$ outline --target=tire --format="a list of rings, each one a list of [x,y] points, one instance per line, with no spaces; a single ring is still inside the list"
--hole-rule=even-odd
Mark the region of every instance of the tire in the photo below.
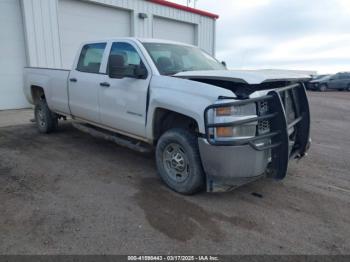
[[[156,151],[156,162],[159,175],[168,187],[177,192],[186,195],[190,195],[196,193],[204,188],[205,180],[204,172],[201,163],[198,145],[198,141],[195,135],[184,129],[178,128],[174,128],[164,133],[160,138],[157,144]]]
[[[323,84],[319,86],[319,91],[321,92],[325,92],[327,89],[327,85]]]
[[[350,84],[349,84],[346,89],[346,91],[350,92]]]
[[[56,114],[50,111],[47,104],[45,100],[40,100],[38,104],[35,107],[35,118],[37,126],[38,129],[40,133],[50,133],[56,130],[58,126],[58,119]]]

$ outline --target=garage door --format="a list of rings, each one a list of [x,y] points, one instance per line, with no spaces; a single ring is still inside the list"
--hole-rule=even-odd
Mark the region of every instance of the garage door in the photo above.
[[[19,1],[15,0],[1,0],[0,3],[0,82],[1,80],[0,89],[0,110],[5,109],[11,109],[27,107],[29,105],[25,99],[22,88],[23,84],[22,78],[23,76],[23,68],[26,64],[25,46],[22,19]]]
[[[110,37],[128,37],[131,33],[131,13],[128,11],[80,1],[72,0],[59,0],[59,22],[63,68],[71,68],[77,50],[82,42],[85,41],[104,39]]]
[[[153,37],[155,38],[164,39],[182,42],[195,45],[196,43],[196,29],[194,24],[187,23],[158,17],[154,17],[153,24]]]

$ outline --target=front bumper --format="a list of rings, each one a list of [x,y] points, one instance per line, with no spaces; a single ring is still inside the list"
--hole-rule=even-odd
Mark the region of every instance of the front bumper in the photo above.
[[[229,191],[237,187],[255,180],[265,174],[270,158],[270,151],[257,151],[248,145],[236,146],[218,146],[210,145],[207,140],[203,138],[199,138],[199,148],[204,170],[207,176],[207,192],[222,192]]]
[[[207,189],[209,192],[220,191],[227,191],[257,179],[268,172],[269,175],[277,179],[282,179],[286,176],[289,160],[303,157],[306,153],[310,145],[310,115],[308,102],[304,85],[302,84],[295,84],[270,91],[267,95],[257,98],[242,100],[230,103],[212,105],[206,108],[204,116],[206,129],[206,138],[199,138],[199,146],[203,167],[207,177]],[[229,123],[214,124],[209,122],[208,117],[210,110],[214,110],[218,107],[231,106],[253,103],[257,104],[262,102],[267,102],[269,106],[268,111],[263,114],[258,113],[257,117],[252,118]],[[256,136],[251,138],[231,141],[216,141],[212,134],[213,133],[211,129],[223,126],[234,126],[246,124],[252,122],[266,121],[268,119],[270,128],[268,132],[261,134],[257,132]],[[292,119],[290,116],[290,111],[292,107],[294,112]],[[291,100],[292,106],[286,102],[287,98]]]

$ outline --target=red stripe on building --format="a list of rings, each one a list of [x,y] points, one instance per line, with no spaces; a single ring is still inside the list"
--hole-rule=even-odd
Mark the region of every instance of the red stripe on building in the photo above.
[[[174,8],[177,9],[193,13],[200,15],[209,17],[214,19],[218,19],[219,17],[219,15],[193,8],[185,6],[171,2],[164,0],[149,0],[150,2],[161,5]]]

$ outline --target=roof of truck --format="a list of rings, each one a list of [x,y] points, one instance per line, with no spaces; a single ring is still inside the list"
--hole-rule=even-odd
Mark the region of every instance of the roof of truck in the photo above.
[[[89,41],[85,41],[81,44],[97,43],[109,41],[118,41],[129,40],[138,41],[142,43],[155,43],[174,44],[186,46],[194,46],[186,43],[169,40],[162,39],[148,38],[129,37],[110,37],[108,38],[98,39]]]

